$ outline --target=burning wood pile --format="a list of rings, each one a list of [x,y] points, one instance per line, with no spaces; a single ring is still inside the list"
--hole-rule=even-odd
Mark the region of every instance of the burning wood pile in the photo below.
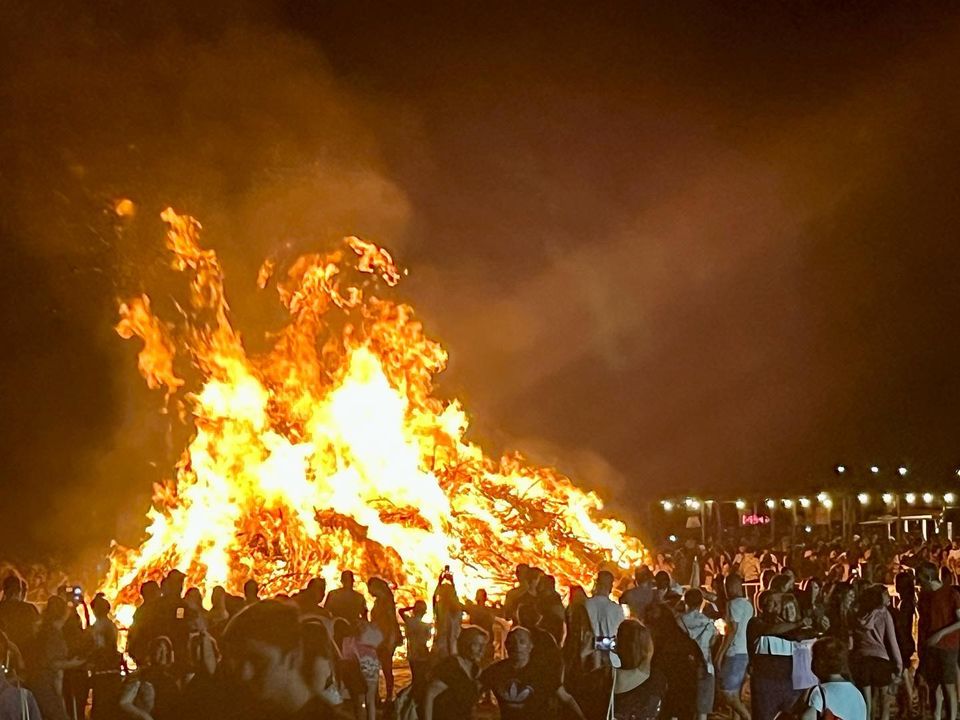
[[[136,548],[115,547],[101,590],[116,600],[121,619],[131,611],[140,584],[177,567],[207,595],[218,584],[235,593],[252,576],[271,593],[290,593],[315,575],[332,581],[343,567],[363,577],[381,576],[398,588],[401,600],[429,594],[438,573],[448,565],[465,593],[483,587],[496,591],[510,584],[514,565],[523,562],[539,565],[560,583],[587,583],[602,561],[627,565],[641,560],[644,550],[619,521],[602,515],[602,503],[595,494],[582,491],[555,470],[530,466],[516,454],[495,461],[464,437],[469,423],[461,404],[433,396],[433,380],[446,367],[447,351],[425,333],[412,308],[377,295],[399,283],[402,274],[387,251],[352,236],[337,251],[300,257],[281,275],[271,262],[263,265],[257,280],[262,290],[273,284],[290,321],[272,336],[273,345],[265,354],[250,354],[231,322],[220,263],[214,252],[199,245],[200,223],[169,208],[163,213],[173,270],[186,274],[190,300],[176,306],[181,316],[176,324],[156,317],[147,294],[120,303],[119,335],[142,340],[138,366],[149,387],[164,391],[170,415],[192,425],[192,436],[170,480],[156,488],[144,542]]]

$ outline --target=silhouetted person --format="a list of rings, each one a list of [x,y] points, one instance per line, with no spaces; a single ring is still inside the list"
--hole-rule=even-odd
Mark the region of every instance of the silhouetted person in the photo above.
[[[40,620],[40,614],[36,607],[25,600],[26,588],[25,582],[15,574],[10,574],[3,580],[3,597],[0,601],[0,628],[17,647],[19,651],[24,652],[37,632]]]
[[[135,611],[131,625],[128,632],[128,651],[138,665],[143,664],[146,660],[148,646],[152,640],[160,634],[160,606],[161,594],[159,584],[154,581],[147,581],[142,584],[140,589],[141,603]]]
[[[354,589],[354,574],[348,570],[341,572],[341,587],[330,592],[327,596],[324,606],[334,618],[341,618],[349,623],[352,628],[361,620],[367,620],[367,610],[365,597]]]

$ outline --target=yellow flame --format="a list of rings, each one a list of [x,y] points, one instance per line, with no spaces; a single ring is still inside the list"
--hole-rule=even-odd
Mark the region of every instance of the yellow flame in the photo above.
[[[231,323],[217,254],[199,246],[199,222],[168,209],[163,214],[173,269],[189,274],[191,298],[178,333],[153,315],[147,295],[120,304],[119,335],[144,340],[137,364],[148,385],[186,402],[195,432],[170,481],[156,487],[144,542],[138,548],[115,547],[102,591],[118,600],[118,617],[128,618],[140,584],[177,567],[207,595],[218,584],[235,593],[252,576],[271,592],[292,592],[317,575],[332,582],[341,568],[351,568],[362,577],[380,576],[397,586],[402,600],[426,596],[440,570],[449,564],[463,592],[506,589],[516,563],[538,564],[562,584],[587,584],[600,563],[636,564],[645,550],[618,520],[601,515],[602,503],[594,493],[581,491],[555,470],[530,466],[516,454],[494,461],[465,438],[469,420],[459,403],[434,397],[432,380],[446,365],[446,350],[426,336],[411,307],[369,295],[374,278],[392,288],[402,276],[389,253],[373,244],[350,236],[341,251],[300,257],[275,284],[290,319],[267,354],[249,355]],[[201,378],[193,392],[185,393],[185,381],[173,372],[175,357],[187,358]],[[257,283],[264,288],[275,272],[272,260],[262,267]]]

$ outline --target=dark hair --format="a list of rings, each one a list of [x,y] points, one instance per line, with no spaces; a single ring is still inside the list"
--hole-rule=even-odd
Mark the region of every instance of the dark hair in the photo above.
[[[872,585],[865,588],[861,593],[859,600],[858,610],[860,615],[863,616],[875,610],[883,607],[883,596],[887,591],[885,587],[880,585]]]
[[[901,605],[906,604],[912,606],[916,604],[916,587],[914,575],[910,570],[903,570],[898,573],[895,578],[895,588],[900,598]]]
[[[638,620],[633,618],[628,618],[621,623],[617,631],[616,650],[623,669],[634,669],[640,666],[650,659],[653,651],[653,640],[650,630]]]
[[[703,594],[701,590],[697,588],[689,588],[684,594],[684,603],[687,608],[695,608],[699,609],[702,605],[703,601]]]
[[[4,595],[18,595],[23,592],[24,584],[18,575],[11,573],[4,578],[2,587]]]
[[[744,596],[743,585],[743,578],[737,573],[730,573],[724,580],[724,588],[727,598]]]
[[[939,571],[936,565],[929,561],[923,561],[918,566],[916,572],[918,579],[922,581],[935,581],[939,579]]]
[[[538,626],[542,618],[541,614],[533,602],[521,602],[517,608],[517,618],[520,625],[529,628]]]
[[[250,605],[231,618],[224,629],[223,642],[225,647],[246,642],[258,642],[277,648],[286,653],[296,650],[301,645],[301,631],[298,611],[296,607],[274,600],[264,600]]]
[[[790,582],[793,578],[783,573],[775,575],[769,582],[769,589],[775,592],[781,593],[786,592]]]
[[[507,635],[504,642],[504,647],[509,651],[511,647],[515,645],[516,640],[521,634],[525,634],[529,638],[532,644],[532,635],[529,629],[521,625],[517,625],[510,630]]]
[[[478,637],[482,637],[486,643],[489,638],[488,633],[481,628],[473,625],[468,625],[463,628],[456,642],[457,654],[461,656],[465,656],[470,644]]]
[[[42,622],[47,623],[58,619],[67,614],[69,607],[64,599],[58,595],[54,595],[49,597],[42,613]]]
[[[848,652],[846,646],[838,639],[831,637],[824,637],[815,642],[812,649],[812,670],[821,682],[825,681],[831,676],[835,675],[848,676],[848,665],[847,660]]]

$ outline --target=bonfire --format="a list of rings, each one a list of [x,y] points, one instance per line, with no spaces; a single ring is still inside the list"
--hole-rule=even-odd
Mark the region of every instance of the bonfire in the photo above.
[[[130,618],[140,584],[178,568],[207,596],[217,584],[235,593],[252,577],[270,594],[292,593],[317,575],[334,584],[341,569],[352,569],[359,578],[381,577],[397,588],[399,599],[428,598],[439,574],[448,565],[464,596],[483,586],[495,595],[509,587],[517,563],[533,563],[556,577],[558,586],[588,583],[601,563],[627,568],[643,559],[644,549],[619,520],[606,516],[599,496],[579,489],[558,470],[531,465],[516,453],[495,460],[467,438],[468,417],[458,400],[436,397],[433,383],[448,361],[444,347],[426,334],[411,306],[388,299],[404,276],[387,250],[353,236],[334,251],[300,257],[281,272],[272,261],[264,263],[256,280],[263,293],[276,295],[289,320],[271,336],[267,352],[250,353],[232,323],[221,265],[215,252],[200,245],[200,223],[169,208],[162,214],[173,271],[186,274],[190,294],[170,320],[157,317],[146,294],[121,301],[116,329],[122,338],[139,338],[138,369],[150,387],[159,391],[172,422],[188,422],[192,435],[168,481],[156,486],[143,541],[138,547],[114,546],[101,590],[115,600],[120,620]]]

